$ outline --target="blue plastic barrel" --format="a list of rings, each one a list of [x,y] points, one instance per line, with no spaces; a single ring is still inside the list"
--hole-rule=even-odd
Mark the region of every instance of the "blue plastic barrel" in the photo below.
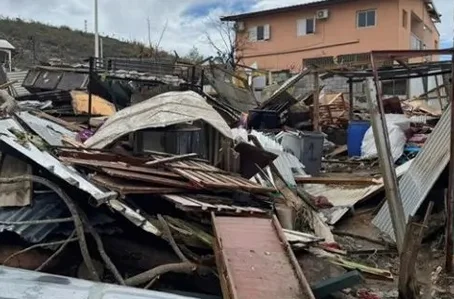
[[[347,148],[349,157],[356,157],[361,156],[361,147],[364,136],[366,132],[370,126],[370,121],[350,121],[347,132]]]

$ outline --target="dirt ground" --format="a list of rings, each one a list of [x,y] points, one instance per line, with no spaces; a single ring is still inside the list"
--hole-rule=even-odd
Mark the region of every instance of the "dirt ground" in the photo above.
[[[341,247],[349,253],[346,258],[365,265],[382,269],[388,270],[394,275],[394,280],[392,281],[364,275],[365,282],[356,286],[345,294],[341,294],[336,298],[365,298],[356,295],[360,289],[366,290],[378,298],[386,299],[398,297],[397,285],[399,270],[399,258],[396,249],[370,242],[356,237],[344,236],[335,236]],[[421,298],[454,298],[454,276],[448,276],[443,273],[445,258],[443,250],[443,230],[426,239],[420,250],[416,267],[418,283],[421,289]],[[371,211],[365,211],[357,210],[355,215],[344,220],[337,225],[335,230],[378,240],[382,240],[380,231],[371,223],[374,216]],[[342,268],[331,265],[327,262],[306,256],[298,256],[310,284],[327,278],[337,276],[346,272]],[[375,250],[375,252],[366,252],[369,250]]]

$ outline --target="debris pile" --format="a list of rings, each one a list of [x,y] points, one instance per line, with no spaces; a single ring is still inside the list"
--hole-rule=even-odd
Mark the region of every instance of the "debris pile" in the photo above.
[[[360,107],[347,92],[327,92],[320,70],[307,69],[290,78],[272,91],[258,96],[239,73],[213,62],[200,66],[175,63],[170,66],[120,60],[97,61],[91,58],[89,67],[37,67],[30,70],[22,83],[28,92],[18,95],[12,84],[3,84],[0,126],[0,226],[2,274],[11,282],[19,276],[32,281],[46,278],[45,292],[52,292],[52,281],[64,281],[66,291],[101,287],[98,282],[122,285],[107,287],[111,292],[160,298],[162,294],[123,287],[128,286],[165,292],[165,298],[320,298],[343,294],[352,298],[391,298],[402,290],[402,279],[411,280],[419,246],[430,229],[417,229],[414,222],[423,222],[423,228],[432,228],[428,223],[443,209],[443,200],[435,199],[449,159],[450,112],[449,101],[439,98],[440,109],[428,109],[428,98],[447,93],[433,89],[414,99],[389,98],[380,105],[381,119],[388,131],[381,130],[375,114],[373,87],[367,96],[369,108]],[[388,138],[388,150],[408,223],[406,253],[396,239],[389,204],[389,176],[383,169],[383,148],[378,133]],[[372,77],[371,72],[361,70],[357,72],[346,71],[346,76]],[[417,219],[420,208],[428,212],[423,221]],[[431,191],[434,204],[424,203]],[[408,230],[420,235],[416,240],[409,237]],[[59,276],[39,276],[36,270]],[[314,74],[317,82],[307,83]],[[365,79],[365,86],[370,88],[370,79]],[[8,267],[34,270],[29,272]]]

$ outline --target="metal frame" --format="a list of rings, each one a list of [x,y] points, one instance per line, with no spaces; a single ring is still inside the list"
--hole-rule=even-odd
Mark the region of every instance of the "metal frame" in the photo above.
[[[398,248],[402,250],[403,240],[405,233],[405,218],[399,192],[395,171],[392,167],[392,162],[390,159],[388,131],[385,120],[385,115],[383,107],[383,97],[380,82],[383,78],[380,75],[380,70],[376,67],[378,59],[391,59],[397,62],[409,72],[416,72],[417,77],[423,77],[428,74],[422,71],[419,67],[412,70],[411,65],[403,63],[402,59],[422,57],[429,55],[452,55],[452,61],[445,64],[451,68],[439,72],[446,73],[450,72],[454,79],[454,49],[443,49],[441,50],[409,50],[387,51],[372,51],[370,55],[373,76],[375,85],[377,105],[375,108],[371,104],[371,111],[373,124],[375,136],[379,136],[375,140],[378,151],[380,163],[382,169],[386,191],[386,196],[388,201]],[[452,218],[454,194],[453,182],[454,178],[454,144],[454,117],[451,117],[451,157],[449,169],[449,178],[448,197],[446,201],[447,218],[446,233],[446,268],[448,272],[452,272],[453,254],[453,237]],[[450,94],[451,102],[453,102],[454,84],[452,81]],[[454,115],[454,105],[451,105],[451,115]],[[439,74],[430,74],[431,77]]]

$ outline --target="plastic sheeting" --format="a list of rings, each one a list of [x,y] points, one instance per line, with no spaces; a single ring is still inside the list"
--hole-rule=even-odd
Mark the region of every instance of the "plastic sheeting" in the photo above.
[[[395,114],[386,114],[386,119],[390,144],[392,157],[395,162],[402,156],[407,139],[404,131],[408,129],[410,125],[410,120],[405,115]],[[378,157],[378,153],[376,147],[374,135],[372,126],[367,131],[363,139],[361,149],[361,158],[365,159],[369,159]]]

